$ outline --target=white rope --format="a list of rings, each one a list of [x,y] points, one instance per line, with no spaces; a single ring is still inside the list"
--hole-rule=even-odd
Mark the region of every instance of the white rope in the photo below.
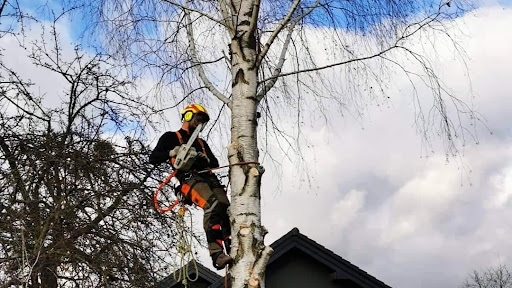
[[[175,270],[173,274],[174,278],[177,282],[181,281],[185,288],[187,287],[188,281],[195,282],[199,277],[199,273],[198,268],[197,261],[194,256],[192,249],[193,234],[192,227],[192,216],[189,210],[182,205],[178,211],[176,218],[176,225],[178,232],[178,239],[177,246],[179,261],[181,269]],[[195,272],[195,278],[190,277],[189,272],[189,264],[191,261]],[[187,235],[187,225],[185,219],[187,212],[189,213],[188,217],[190,217],[190,226],[188,231],[190,231],[190,235]]]

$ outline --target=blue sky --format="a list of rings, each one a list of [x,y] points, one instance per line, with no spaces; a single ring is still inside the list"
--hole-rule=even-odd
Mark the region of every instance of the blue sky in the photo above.
[[[54,17],[63,11],[62,1],[68,5],[75,1],[63,0],[19,0],[21,8],[26,12],[31,14],[34,13],[39,19],[43,19],[48,21],[52,21]],[[71,33],[73,41],[77,41],[81,37],[91,24],[89,17],[84,16],[84,10],[79,7],[65,19]],[[411,16],[422,7],[429,9],[437,10],[439,4],[439,0],[422,0],[417,2],[414,6],[408,8],[404,15]],[[386,20],[383,15],[374,15],[371,19],[367,17],[367,23],[352,24],[357,26],[360,30],[365,28],[380,21]],[[476,6],[484,6],[491,2],[496,2],[505,7],[512,5],[512,0],[497,0],[493,1],[481,0]],[[322,23],[327,23],[323,15],[319,14],[324,10],[320,9],[313,13],[314,25],[322,25]],[[333,13],[334,17],[339,16],[337,20],[341,27],[339,28],[345,28],[348,20],[341,16],[342,14],[334,9]],[[359,2],[360,9],[366,10],[370,10],[373,8],[365,3],[371,0]],[[334,7],[345,7],[348,2],[344,1],[331,2]],[[2,25],[10,24],[15,22],[3,20]],[[452,6],[448,11],[454,11],[455,7]],[[8,13],[11,10],[7,8],[4,14]],[[315,1],[310,1],[305,4],[309,4]],[[88,39],[88,41],[94,41],[94,39]]]

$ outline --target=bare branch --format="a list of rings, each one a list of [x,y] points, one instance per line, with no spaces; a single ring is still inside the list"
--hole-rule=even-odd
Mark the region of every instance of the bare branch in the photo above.
[[[264,46],[262,50],[259,54],[255,66],[258,67],[260,66],[262,60],[266,55],[274,41],[280,33],[288,24],[293,14],[301,1],[302,0],[294,0],[287,14],[276,28],[272,33]]]
[[[227,8],[227,4],[226,0],[220,0],[219,3],[220,9],[223,19],[225,27],[227,28],[230,35],[230,37],[233,37],[235,35],[234,28],[233,24],[232,19],[229,15]]]
[[[277,81],[280,74],[285,61],[285,57],[292,37],[293,31],[293,29],[289,29],[288,34],[283,44],[283,49],[282,47],[280,58],[279,56],[279,61],[272,75],[273,78],[266,82],[267,83],[263,82],[264,86],[258,93],[257,97],[256,97],[258,102],[260,102],[267,94]]]
[[[317,2],[304,13],[298,17],[292,20],[290,25],[288,28],[288,33],[283,45],[279,59],[276,67],[272,75],[273,79],[265,84],[262,90],[259,91],[257,96],[258,102],[268,93],[275,84],[281,71],[286,59],[285,57],[292,37],[293,31],[297,23],[302,19],[308,15],[317,7],[321,0],[317,0]],[[257,66],[261,65],[261,63]]]
[[[193,65],[194,65],[198,73],[200,78],[209,91],[216,97],[227,105],[227,106],[231,108],[231,101],[216,88],[211,82],[208,78],[198,58],[197,50],[196,50],[191,18],[190,15],[190,11],[184,10],[185,15],[186,19],[187,37],[189,41],[190,53]]]
[[[351,59],[344,61],[334,63],[327,65],[322,66],[313,68],[298,70],[290,72],[280,74],[276,76],[272,76],[265,79],[260,82],[264,83],[270,81],[274,79],[292,75],[309,72],[318,71],[330,68],[347,64],[355,62],[358,62],[367,60],[381,56],[385,54],[398,46],[394,45],[393,45],[375,54],[363,57],[360,57]]]
[[[0,11],[0,17],[1,17],[5,6],[7,2],[7,0],[3,0],[3,3],[1,4]]]
[[[167,3],[180,8],[185,11],[198,13],[199,14],[202,16],[203,16],[210,20],[227,28],[230,28],[225,24],[228,24],[224,21],[216,19],[214,16],[208,14],[203,11],[191,8],[187,6],[181,4],[170,0],[160,0]]]
[[[249,35],[253,35],[256,30],[258,23],[259,11],[261,3],[261,0],[253,0],[252,17],[251,15],[250,26],[248,32],[245,37],[249,37]]]

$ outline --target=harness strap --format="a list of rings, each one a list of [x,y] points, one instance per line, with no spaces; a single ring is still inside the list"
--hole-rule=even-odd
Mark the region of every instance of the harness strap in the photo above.
[[[202,208],[206,206],[207,202],[205,199],[201,198],[199,194],[192,188],[197,184],[201,182],[202,181],[198,181],[192,180],[192,184],[191,182],[190,185],[186,183],[181,185],[181,192],[185,197],[186,200],[190,201],[190,203],[185,203],[190,205],[193,203]]]
[[[202,139],[198,138],[197,139],[203,151],[203,153],[206,157],[207,156],[204,143]]]
[[[178,131],[175,132],[177,136],[180,143],[181,144],[183,144],[183,139],[180,132]]]

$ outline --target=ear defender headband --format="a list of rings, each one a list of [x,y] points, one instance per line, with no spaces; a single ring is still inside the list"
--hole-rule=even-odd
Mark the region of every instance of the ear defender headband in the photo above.
[[[191,104],[184,108],[181,113],[182,115],[182,119],[187,122],[191,121],[195,114],[200,112],[205,114],[207,118],[206,122],[207,121],[209,120],[209,116],[205,108],[202,106],[198,104]]]

